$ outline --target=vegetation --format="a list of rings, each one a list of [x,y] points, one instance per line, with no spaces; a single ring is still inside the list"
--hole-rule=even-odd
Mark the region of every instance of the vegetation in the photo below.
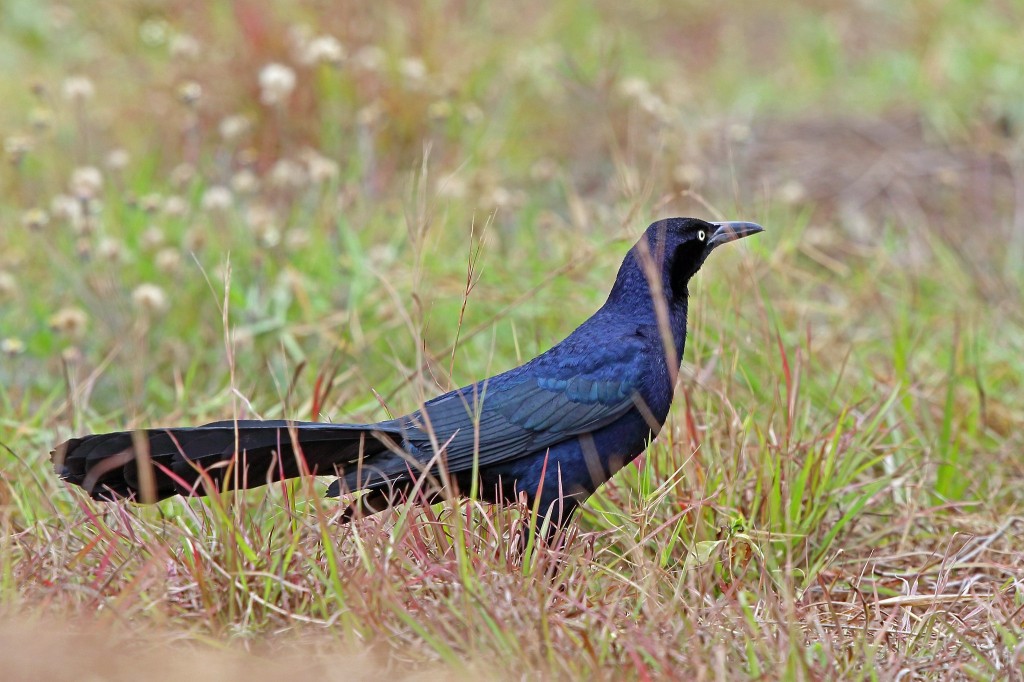
[[[178,680],[199,666],[249,680],[295,673],[345,679],[472,673],[485,679],[585,678],[608,679],[1020,679],[1024,655],[1024,305],[1023,6],[1006,1],[720,3],[535,1],[507,3],[95,1],[66,3],[9,0],[0,6],[0,130],[5,152],[0,194],[0,605],[5,669],[29,679],[80,679],[84,670],[115,680],[146,670]],[[254,416],[365,422],[404,412],[438,392],[512,366],[551,346],[601,303],[624,251],[651,219],[674,214],[758,221],[767,233],[713,256],[692,290],[690,334],[672,416],[652,448],[588,503],[564,554],[515,551],[529,510],[470,503],[405,508],[343,527],[319,480],[147,507],[96,503],[59,483],[48,460],[53,444],[80,433]]]

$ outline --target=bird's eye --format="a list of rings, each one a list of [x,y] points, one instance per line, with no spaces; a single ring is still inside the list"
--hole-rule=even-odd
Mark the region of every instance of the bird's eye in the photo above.
[[[700,241],[704,241],[706,235],[704,230],[699,230],[697,236]]]

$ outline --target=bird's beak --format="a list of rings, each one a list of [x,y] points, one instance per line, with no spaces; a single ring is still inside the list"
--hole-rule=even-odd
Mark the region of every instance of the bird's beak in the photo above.
[[[716,227],[716,229],[708,241],[708,246],[713,248],[732,241],[764,231],[764,228],[757,224],[750,222],[731,221],[727,222],[716,222],[710,223]]]

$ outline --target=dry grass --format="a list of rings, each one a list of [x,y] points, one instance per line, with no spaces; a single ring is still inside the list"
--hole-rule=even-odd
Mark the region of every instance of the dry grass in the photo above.
[[[474,6],[455,3],[174,3],[5,3],[0,11],[0,97],[6,168],[0,176],[0,593],[4,676],[14,679],[150,676],[263,679],[288,675],[430,679],[455,673],[490,679],[1020,679],[1024,660],[1024,516],[1020,454],[1024,449],[1024,261],[1020,9],[1013,3],[919,2],[893,7],[791,1],[766,10],[659,3],[526,3]],[[93,503],[61,485],[49,471],[48,449],[73,433],[249,416],[368,421],[411,409],[426,396],[506,368],[547,348],[599,305],[628,242],[651,218],[673,214],[755,219],[769,231],[710,262],[693,289],[690,332],[675,408],[658,442],[587,504],[562,556],[540,549],[518,554],[526,510],[467,503],[405,508],[342,527],[318,480],[208,500],[169,500],[154,508]]]

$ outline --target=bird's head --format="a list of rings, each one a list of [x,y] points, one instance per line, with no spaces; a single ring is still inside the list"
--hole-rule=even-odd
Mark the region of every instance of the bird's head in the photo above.
[[[634,249],[636,256],[641,267],[649,272],[649,276],[658,275],[663,288],[670,299],[679,300],[686,297],[688,281],[699,270],[712,251],[723,244],[763,231],[762,226],[749,222],[709,222],[694,218],[669,218],[652,223]]]

